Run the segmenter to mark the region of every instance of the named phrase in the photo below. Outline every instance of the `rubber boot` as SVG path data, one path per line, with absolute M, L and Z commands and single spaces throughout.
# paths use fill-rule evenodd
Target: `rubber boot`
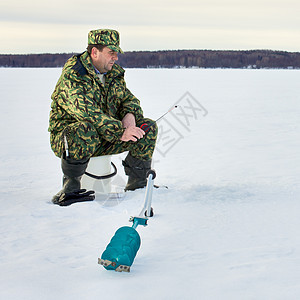
M 86 169 L 88 165 L 89 160 L 83 159 L 85 160 L 75 160 L 67 158 L 62 157 L 61 162 L 61 167 L 64 175 L 63 178 L 63 186 L 62 190 L 57 193 L 52 199 L 53 204 L 59 204 L 65 194 L 80 190 L 81 185 L 80 183 L 82 175 L 84 174 Z
M 145 161 L 132 157 L 129 152 L 126 158 L 122 162 L 123 165 L 125 170 L 125 174 L 129 176 L 127 184 L 125 188 L 125 191 L 133 190 L 141 188 L 144 188 L 147 184 L 147 173 L 151 168 L 151 160 L 147 161 Z

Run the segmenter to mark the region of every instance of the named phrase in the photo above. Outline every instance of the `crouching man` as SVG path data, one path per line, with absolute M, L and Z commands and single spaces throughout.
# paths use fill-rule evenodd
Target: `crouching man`
M 119 45 L 119 34 L 116 30 L 101 29 L 90 31 L 88 35 L 88 44 L 87 51 L 79 55 L 75 55 L 66 62 L 51 98 L 52 98 L 49 126 L 51 147 L 55 154 L 60 158 L 63 175 L 63 188 L 53 197 L 52 202 L 59 205 L 66 205 L 76 202 L 94 200 L 93 191 L 86 192 L 80 189 L 80 182 L 91 157 L 121 153 L 125 151 L 129 151 L 123 163 L 128 180 L 125 191 L 146 187 L 146 173 L 151 167 L 151 161 L 155 146 L 157 135 L 157 126 L 152 120 L 144 118 L 139 100 L 134 96 L 126 86 L 123 69 L 115 63 L 118 59 L 118 53 L 123 53 Z M 152 125 L 144 131 L 140 128 L 142 124 Z

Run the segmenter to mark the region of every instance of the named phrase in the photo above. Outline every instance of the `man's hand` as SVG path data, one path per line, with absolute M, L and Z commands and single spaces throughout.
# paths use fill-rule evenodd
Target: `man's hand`
M 131 127 L 126 128 L 121 138 L 121 141 L 126 142 L 131 141 L 135 142 L 139 139 L 144 137 L 143 136 L 145 135 L 145 132 L 141 129 L 138 127 L 133 126 Z
M 145 134 L 145 132 L 141 129 L 138 127 L 136 127 L 136 123 L 134 114 L 130 113 L 127 113 L 123 119 L 122 122 L 122 124 L 125 129 L 125 130 L 121 138 L 121 141 L 127 142 L 130 141 L 136 142 L 138 139 L 142 138 Z
M 135 127 L 136 125 L 135 117 L 134 114 L 131 113 L 127 113 L 123 119 L 122 122 L 123 127 L 126 128 L 131 127 Z

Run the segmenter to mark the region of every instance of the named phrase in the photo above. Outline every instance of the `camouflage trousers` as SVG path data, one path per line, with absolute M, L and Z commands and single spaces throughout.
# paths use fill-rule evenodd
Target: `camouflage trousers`
M 100 137 L 95 127 L 90 122 L 77 122 L 67 126 L 63 131 L 55 135 L 56 134 L 51 133 L 50 138 L 51 147 L 56 156 L 61 157 L 65 150 L 64 135 L 66 136 L 70 158 L 77 160 L 82 159 L 88 159 L 92 157 L 122 153 L 128 150 L 133 157 L 143 160 L 151 160 L 154 151 L 157 135 L 157 124 L 152 125 L 144 137 L 136 142 L 128 141 L 130 142 L 124 142 L 120 141 L 116 143 L 110 143 L 101 136 Z M 137 124 L 138 127 L 145 123 L 150 125 L 154 121 L 145 118 L 141 120 Z

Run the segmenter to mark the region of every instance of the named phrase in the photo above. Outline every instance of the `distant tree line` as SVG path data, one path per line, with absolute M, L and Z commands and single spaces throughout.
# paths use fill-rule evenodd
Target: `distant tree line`
M 222 50 L 167 50 L 165 51 L 138 51 L 128 52 L 119 55 L 119 63 L 122 67 L 129 68 L 217 68 L 263 68 L 300 69 L 300 52 L 292 52 L 265 50 L 232 51 Z M 4 55 L 0 55 L 0 67 L 62 67 L 68 58 L 76 53 L 70 53 L 68 54 L 42 54 L 12 55 L 8 54 Z
M 74 56 L 73 52 L 68 54 L 32 54 L 16 55 L 12 55 L 8 54 L 2 55 L 0 53 L 0 67 L 35 67 L 39 68 L 39 67 L 43 68 L 48 67 L 59 67 L 63 66 L 67 59 L 69 59 L 73 54 Z

